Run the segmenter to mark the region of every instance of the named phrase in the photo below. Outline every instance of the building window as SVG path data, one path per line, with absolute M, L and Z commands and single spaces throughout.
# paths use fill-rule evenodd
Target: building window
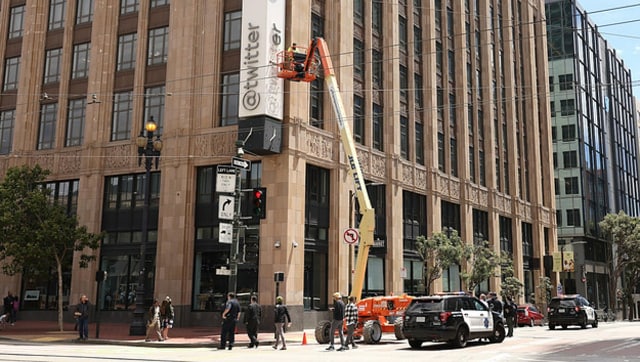
M 318 78 L 310 83 L 310 124 L 315 127 L 322 128 L 323 126 L 323 79 Z
M 403 227 L 402 229 L 403 249 L 409 251 L 416 250 L 416 239 L 421 236 L 427 235 L 427 200 L 426 196 L 407 191 L 402 191 L 402 221 Z
M 569 90 L 573 89 L 573 74 L 566 74 L 562 75 L 559 75 L 559 88 L 561 91 L 564 90 Z
M 565 194 L 569 195 L 574 194 L 579 194 L 579 186 L 578 177 L 569 177 L 565 178 Z
M 15 110 L 9 110 L 0 112 L 0 154 L 2 155 L 9 154 L 12 150 L 12 142 L 14 125 L 15 115 Z
M 224 18 L 224 39 L 223 48 L 225 51 L 235 49 L 239 49 L 241 45 L 242 21 L 242 11 L 234 11 L 232 12 L 225 13 Z
M 555 107 L 555 103 L 554 101 L 550 101 L 550 111 L 551 117 L 555 117 L 555 112 L 556 114 Z
M 319 37 L 323 37 L 324 35 L 324 20 L 320 15 L 315 12 L 312 12 L 311 17 L 311 32 L 312 38 Z
M 133 99 L 131 90 L 126 92 L 115 93 L 114 98 L 111 137 L 111 141 L 126 140 L 130 138 L 132 121 L 133 107 Z
M 557 168 L 558 166 L 557 157 L 557 153 L 555 152 L 553 152 L 553 164 L 554 168 Z
M 419 165 L 424 165 L 424 127 L 423 123 L 417 122 L 415 124 L 415 137 L 416 163 L 421 164 Z
M 562 141 L 571 141 L 576 139 L 576 129 L 575 125 L 571 124 L 573 125 L 563 125 L 562 128 Z
M 373 122 L 372 126 L 373 130 L 372 134 L 373 138 L 373 148 L 379 151 L 384 151 L 383 134 L 384 126 L 384 122 L 383 107 L 379 105 L 374 103 L 373 106 Z
M 13 90 L 17 89 L 19 81 L 20 57 L 14 57 L 5 59 L 4 78 L 3 89 L 4 91 Z
M 90 43 L 83 43 L 74 45 L 74 49 L 72 75 L 72 79 L 87 78 L 89 73 L 90 53 L 91 48 Z
M 408 50 L 407 43 L 408 45 L 408 37 L 407 20 L 404 16 L 399 16 L 399 41 L 400 45 L 399 49 L 401 53 L 406 54 L 407 54 Z
M 416 61 L 422 61 L 422 37 L 421 28 L 417 26 L 414 26 L 414 56 Z
M 563 164 L 564 168 L 573 168 L 578 167 L 577 156 L 577 152 L 575 151 L 565 151 L 567 152 L 563 152 Z
M 55 145 L 56 119 L 57 119 L 57 103 L 53 103 L 49 104 L 43 104 L 41 107 L 39 130 L 37 148 L 39 150 L 52 149 Z
M 408 118 L 405 116 L 400 116 L 400 146 L 401 156 L 406 159 L 409 159 L 409 145 L 408 122 Z
M 139 0 L 120 0 L 120 13 L 121 15 L 138 12 L 139 10 Z
M 558 227 L 561 227 L 562 225 L 562 210 L 556 210 L 556 222 Z
M 414 96 L 415 106 L 416 110 L 421 111 L 423 110 L 424 103 L 423 90 L 423 79 L 421 75 L 416 73 L 415 75 L 414 73 Z
M 457 140 L 451 137 L 450 142 L 450 153 L 451 161 L 450 159 L 451 169 L 451 175 L 455 177 L 459 176 L 458 175 L 458 170 L 457 149 Z
M 49 7 L 49 19 L 48 30 L 62 29 L 64 26 L 64 19 L 66 3 L 66 0 L 50 0 Z
M 362 40 L 354 38 L 354 52 L 353 57 L 354 67 L 353 71 L 354 73 L 354 77 L 358 79 L 363 79 L 364 75 L 364 44 Z
M 23 36 L 24 27 L 25 5 L 21 5 L 19 6 L 15 6 L 10 9 L 10 14 L 9 27 L 8 38 L 11 39 L 18 38 Z
M 238 121 L 239 107 L 239 73 L 232 73 L 230 74 L 224 74 L 222 77 L 221 104 L 221 126 L 236 125 Z
M 170 0 L 151 0 L 150 5 L 151 8 L 167 5 L 171 4 L 170 3 Z
M 400 82 L 400 102 L 404 104 L 408 104 L 408 72 L 406 67 L 401 65 L 399 70 Z
M 141 129 L 143 127 L 145 122 L 151 118 L 149 117 L 154 117 L 154 120 L 157 125 L 156 135 L 160 136 L 163 130 L 163 126 L 165 101 L 165 85 L 154 87 L 145 89 L 145 105 L 144 118 L 141 125 Z
M 78 146 L 82 145 L 85 120 L 86 103 L 84 99 L 69 100 L 69 106 L 67 118 L 65 147 Z
M 569 226 L 574 226 L 578 227 L 581 226 L 580 211 L 580 209 L 572 209 L 570 210 L 566 210 L 567 218 L 566 222 L 567 221 L 566 225 Z
M 382 7 L 382 3 L 375 1 L 377 2 L 372 2 L 371 7 L 372 5 L 372 28 L 374 33 L 381 34 L 382 32 L 383 11 Z
M 51 49 L 46 51 L 46 57 L 44 77 L 44 84 L 54 83 L 58 83 L 60 80 L 60 72 L 62 55 L 62 51 L 61 47 L 56 49 Z
M 440 132 L 438 132 L 438 167 L 439 171 L 444 172 L 445 172 L 445 162 L 444 141 L 444 134 Z
M 136 61 L 136 54 L 137 34 L 135 33 L 120 35 L 118 39 L 118 48 L 117 69 L 118 71 L 123 70 L 134 69 Z
M 162 28 L 150 29 L 149 31 L 148 54 L 147 65 L 161 64 L 165 64 L 167 62 L 168 52 L 169 32 L 168 34 L 169 28 L 167 27 L 160 27 Z
M 372 50 L 372 80 L 374 87 L 378 89 L 382 89 L 383 75 L 382 53 L 377 50 Z
M 575 113 L 575 103 L 574 99 L 567 99 L 565 100 L 560 100 L 561 110 L 561 116 L 567 116 L 574 115 Z
M 88 23 L 93 21 L 94 0 L 78 0 L 77 5 L 76 24 Z
M 553 92 L 554 90 L 554 78 L 553 76 L 549 76 L 548 81 L 549 79 L 549 92 Z
M 353 133 L 354 139 L 357 143 L 364 144 L 365 127 L 364 106 L 364 99 L 358 95 L 354 95 L 354 109 L 353 113 L 354 119 L 354 131 Z
M 361 25 L 364 23 L 364 0 L 354 0 L 354 4 L 353 8 L 354 14 L 354 22 Z

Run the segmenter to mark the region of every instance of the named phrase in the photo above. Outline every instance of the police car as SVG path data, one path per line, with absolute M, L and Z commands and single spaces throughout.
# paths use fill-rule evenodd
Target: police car
M 448 293 L 422 297 L 415 297 L 405 312 L 403 322 L 403 333 L 412 348 L 420 348 L 423 342 L 430 341 L 439 342 L 443 341 L 460 348 L 465 347 L 468 341 L 473 339 L 486 338 L 493 343 L 501 343 L 505 338 L 504 318 L 498 313 L 493 312 L 478 299 L 464 293 Z
M 584 329 L 589 323 L 594 328 L 598 328 L 598 317 L 596 311 L 590 305 L 586 298 L 578 294 L 565 295 L 552 298 L 547 309 L 549 322 L 549 329 L 553 330 L 557 326 L 561 326 L 564 330 L 570 325 L 578 325 Z

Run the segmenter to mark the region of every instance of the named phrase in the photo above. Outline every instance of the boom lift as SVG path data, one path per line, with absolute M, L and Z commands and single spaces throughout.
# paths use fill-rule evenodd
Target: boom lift
M 332 105 L 337 118 L 341 141 L 349 164 L 349 173 L 353 180 L 354 186 L 362 217 L 359 225 L 360 237 L 354 277 L 351 293 L 357 302 L 358 312 L 358 322 L 354 334 L 356 338 L 364 337 L 366 343 L 378 343 L 381 337 L 382 332 L 395 332 L 397 339 L 404 339 L 401 329 L 402 314 L 411 301 L 411 297 L 405 295 L 397 296 L 374 297 L 360 300 L 363 287 L 369 252 L 372 245 L 375 226 L 374 210 L 371 204 L 364 180 L 350 129 L 336 79 L 328 48 L 324 39 L 319 37 L 312 40 L 305 53 L 301 53 L 302 48 L 282 52 L 278 54 L 278 77 L 292 81 L 313 82 L 316 78 L 321 64 L 325 83 L 328 89 Z M 319 343 L 328 343 L 330 335 L 330 321 L 321 321 L 316 330 L 316 338 Z

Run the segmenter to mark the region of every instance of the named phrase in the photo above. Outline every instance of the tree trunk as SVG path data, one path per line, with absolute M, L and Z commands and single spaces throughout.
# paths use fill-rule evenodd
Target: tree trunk
M 56 257 L 57 270 L 58 280 L 58 296 L 57 300 L 58 308 L 58 319 L 59 331 L 62 332 L 64 331 L 63 322 L 63 284 L 62 269 L 61 262 L 60 258 Z

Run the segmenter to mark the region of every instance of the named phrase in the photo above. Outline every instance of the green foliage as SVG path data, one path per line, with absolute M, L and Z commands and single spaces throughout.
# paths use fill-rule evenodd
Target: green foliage
M 516 278 L 513 266 L 513 262 L 508 253 L 502 252 L 501 257 L 501 277 L 502 275 L 501 291 L 500 293 L 503 299 L 509 296 L 513 297 L 515 299 L 522 295 L 523 291 L 524 285 L 520 280 Z
M 464 254 L 464 246 L 462 241 L 458 235 L 457 231 L 453 230 L 450 235 L 440 232 L 436 232 L 429 238 L 420 235 L 416 240 L 416 250 L 418 254 L 423 261 L 423 272 L 425 291 L 429 294 L 433 282 L 442 276 L 442 271 L 448 268 L 452 265 L 460 262 Z
M 9 169 L 5 178 L 0 185 L 0 228 L 2 235 L 0 242 L 0 262 L 4 273 L 11 275 L 27 270 L 34 274 L 49 274 L 53 268 L 58 274 L 58 295 L 62 295 L 62 266 L 71 261 L 75 252 L 79 252 L 79 267 L 85 267 L 97 257 L 92 252 L 99 248 L 102 235 L 89 233 L 86 227 L 78 225 L 76 215 L 69 215 L 64 207 L 54 203 L 47 188 L 42 185 L 49 173 L 37 165 L 32 168 L 24 166 Z M 58 298 L 59 324 L 62 331 L 62 298 Z
M 640 218 L 632 217 L 621 211 L 616 214 L 608 214 L 599 224 L 602 231 L 609 237 L 611 241 L 616 247 L 615 259 L 610 264 L 612 267 L 612 277 L 609 283 L 610 287 L 610 298 L 609 305 L 615 308 L 615 304 L 616 287 L 619 281 L 624 275 L 628 282 L 633 283 L 625 285 L 637 285 L 637 279 L 640 279 Z
M 543 295 L 546 303 L 547 304 L 551 301 L 552 295 L 553 285 L 550 278 L 545 276 L 541 276 L 539 279 L 539 284 L 537 287 L 542 295 Z
M 471 264 L 467 271 L 461 273 L 461 277 L 467 286 L 467 290 L 472 291 L 481 283 L 491 277 L 494 277 L 498 275 L 499 267 L 501 264 L 501 259 L 500 255 L 493 251 L 490 247 L 488 241 L 483 241 L 482 244 L 470 246 L 465 244 L 463 252 L 463 257 Z

